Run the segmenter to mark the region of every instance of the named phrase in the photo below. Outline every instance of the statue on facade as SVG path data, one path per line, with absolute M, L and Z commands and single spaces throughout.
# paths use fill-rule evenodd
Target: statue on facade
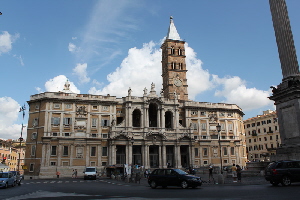
M 128 96 L 131 96 L 132 91 L 130 87 L 129 86 L 128 92 Z
M 145 87 L 143 91 L 144 91 L 144 95 L 147 95 L 147 88 Z
M 154 91 L 155 89 L 155 85 L 152 81 L 151 87 L 151 91 Z

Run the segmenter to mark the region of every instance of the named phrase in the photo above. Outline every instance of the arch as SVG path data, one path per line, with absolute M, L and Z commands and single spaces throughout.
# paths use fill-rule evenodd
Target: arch
M 132 126 L 135 127 L 141 127 L 141 111 L 139 109 L 135 109 L 132 114 Z
M 166 113 L 165 111 L 165 128 L 173 128 L 173 113 L 171 111 L 167 111 Z
M 158 105 L 155 103 L 150 103 L 149 106 L 149 127 L 157 127 L 157 123 L 158 125 L 157 121 L 158 109 Z

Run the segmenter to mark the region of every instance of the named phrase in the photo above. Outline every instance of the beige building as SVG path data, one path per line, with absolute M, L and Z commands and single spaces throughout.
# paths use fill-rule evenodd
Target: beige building
M 14 140 L 10 139 L 6 140 L 0 139 L 0 158 L 2 163 L 8 166 L 10 171 L 15 171 L 19 170 L 22 174 L 23 172 L 22 167 L 24 164 L 24 160 L 25 154 L 24 149 L 25 151 L 24 144 L 23 142 L 20 149 L 20 145 L 19 141 Z M 4 163 L 4 158 L 6 158 Z
M 267 110 L 263 112 L 263 114 L 256 117 L 250 118 L 244 121 L 245 130 L 246 134 L 247 152 L 247 156 L 249 161 L 270 161 L 270 156 L 276 154 L 276 149 L 280 146 L 281 142 L 280 138 L 278 122 L 276 111 Z
M 64 176 L 71 176 L 72 169 L 76 169 L 80 172 L 87 166 L 96 166 L 101 173 L 111 166 L 120 166 L 124 164 L 145 166 L 143 168 L 165 168 L 169 166 L 178 168 L 207 166 L 211 163 L 217 166 L 224 165 L 235 163 L 244 166 L 246 161 L 246 149 L 242 110 L 235 104 L 196 102 L 188 99 L 188 81 L 186 77 L 187 69 L 185 61 L 185 52 L 184 41 L 180 39 L 179 35 L 171 18 L 167 37 L 162 46 L 162 72 L 163 84 L 158 96 L 154 83 L 150 89 L 145 88 L 141 97 L 131 95 L 130 87 L 127 96 L 122 98 L 108 95 L 76 94 L 69 91 L 69 83 L 66 82 L 64 90 L 60 92 L 48 92 L 32 95 L 28 103 L 30 107 L 29 112 L 29 118 L 27 131 L 26 158 L 25 162 L 28 169 L 25 173 L 33 178 L 44 177 L 54 177 L 57 170 Z M 221 127 L 220 138 L 216 127 L 219 123 Z

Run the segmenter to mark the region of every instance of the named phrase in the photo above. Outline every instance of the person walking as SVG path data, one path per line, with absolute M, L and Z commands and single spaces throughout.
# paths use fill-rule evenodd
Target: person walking
M 58 179 L 60 175 L 60 172 L 58 171 L 56 173 Z
M 77 172 L 78 174 L 77 169 L 75 169 L 74 174 L 75 178 L 77 178 Z
M 236 181 L 237 175 L 237 167 L 235 165 L 234 163 L 231 169 L 232 171 L 233 182 L 238 182 Z
M 75 170 L 73 168 L 72 177 L 73 179 L 75 175 Z
M 241 182 L 241 176 L 242 170 L 240 166 L 238 165 L 236 165 L 237 171 L 236 169 L 238 182 Z

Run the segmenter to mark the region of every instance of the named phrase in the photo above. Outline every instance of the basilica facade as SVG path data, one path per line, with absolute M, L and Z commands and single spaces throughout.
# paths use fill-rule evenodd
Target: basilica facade
M 62 92 L 48 92 L 32 95 L 28 103 L 30 108 L 26 143 L 25 174 L 35 178 L 54 177 L 58 170 L 62 176 L 70 176 L 73 169 L 83 170 L 87 166 L 96 166 L 99 172 L 105 171 L 110 166 L 121 166 L 125 164 L 142 166 L 147 169 L 172 167 L 177 168 L 207 166 L 211 164 L 217 166 L 237 164 L 244 166 L 247 159 L 243 119 L 243 112 L 236 104 L 197 102 L 188 99 L 188 81 L 186 77 L 188 70 L 185 61 L 185 42 L 181 40 L 171 17 L 167 36 L 161 47 L 162 51 L 162 72 L 163 84 L 157 93 L 155 84 L 152 83 L 150 89 L 145 88 L 142 97 L 132 96 L 130 87 L 126 97 L 119 98 L 108 95 L 76 94 L 70 91 L 68 80 Z M 216 125 L 221 127 L 218 132 Z

